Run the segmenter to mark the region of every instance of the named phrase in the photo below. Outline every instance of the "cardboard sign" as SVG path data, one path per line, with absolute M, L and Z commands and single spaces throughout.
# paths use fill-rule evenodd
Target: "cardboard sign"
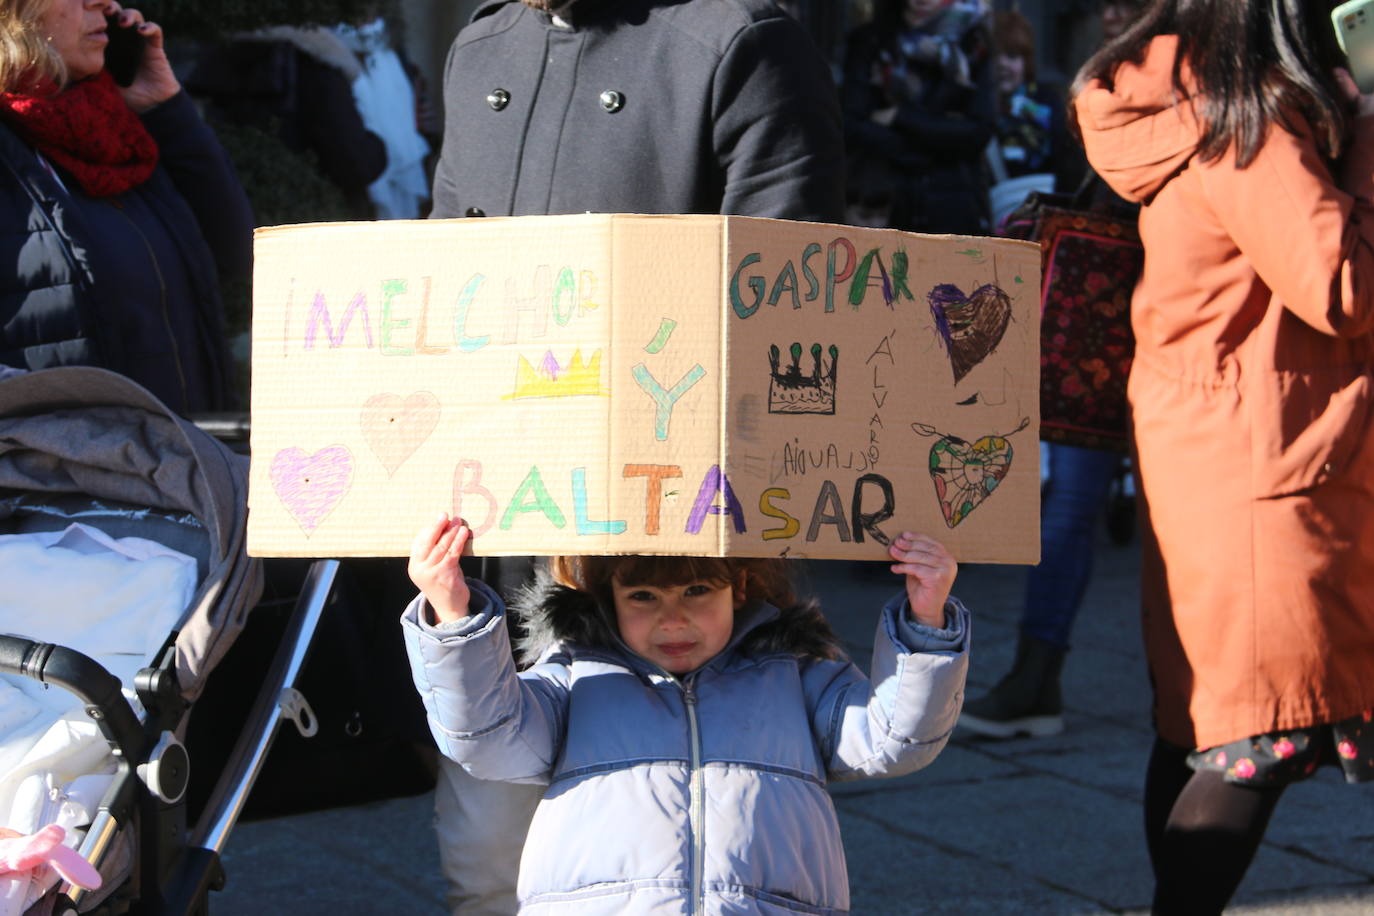
M 254 291 L 249 551 L 258 556 L 406 556 L 414 534 L 442 510 L 463 515 L 475 529 L 478 555 L 638 553 L 886 559 L 886 543 L 903 529 L 932 534 L 964 561 L 1034 563 L 1039 558 L 1038 345 L 1039 248 L 1033 243 L 721 216 L 573 216 L 300 225 L 257 230 Z

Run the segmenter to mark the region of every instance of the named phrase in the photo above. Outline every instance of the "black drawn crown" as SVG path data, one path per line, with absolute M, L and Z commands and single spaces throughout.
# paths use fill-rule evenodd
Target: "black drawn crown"
M 789 348 L 791 359 L 787 366 L 781 366 L 781 354 L 777 345 L 770 345 L 769 360 L 771 369 L 768 412 L 776 414 L 824 414 L 831 415 L 835 414 L 838 355 L 838 347 L 832 344 L 825 351 L 820 343 L 811 344 L 809 364 L 804 368 L 802 364 L 803 347 L 795 341 Z M 828 354 L 828 363 L 822 358 Z

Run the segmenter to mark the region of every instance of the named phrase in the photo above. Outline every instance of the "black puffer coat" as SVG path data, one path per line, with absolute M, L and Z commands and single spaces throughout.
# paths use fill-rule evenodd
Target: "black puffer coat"
M 844 63 L 843 104 L 847 142 L 855 171 L 877 171 L 889 177 L 894 188 L 891 227 L 931 233 L 986 234 L 990 231 L 983 151 L 995 134 L 997 108 L 990 39 L 985 24 L 973 22 L 955 43 L 968 65 L 965 81 L 953 78 L 946 67 L 905 60 L 902 43 L 928 32 L 942 35 L 942 20 L 957 18 L 958 10 L 949 9 L 920 30 L 907 30 L 899 21 L 900 4 L 888 3 L 885 14 L 854 31 L 848 38 Z M 874 116 L 890 110 L 890 120 Z

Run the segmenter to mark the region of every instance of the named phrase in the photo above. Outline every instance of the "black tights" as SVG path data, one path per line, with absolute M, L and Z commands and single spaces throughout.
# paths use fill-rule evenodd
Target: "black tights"
M 1146 838 L 1156 880 L 1153 916 L 1198 916 L 1221 913 L 1245 874 L 1257 850 L 1284 786 L 1257 788 L 1226 783 L 1221 772 L 1191 770 L 1186 764 L 1187 751 L 1156 739 L 1147 771 L 1144 806 Z

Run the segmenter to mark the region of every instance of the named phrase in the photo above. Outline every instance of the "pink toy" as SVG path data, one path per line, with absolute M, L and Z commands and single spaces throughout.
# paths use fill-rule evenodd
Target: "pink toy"
M 61 844 L 66 834 L 61 826 L 52 824 L 27 837 L 12 830 L 0 828 L 0 878 L 32 872 L 48 864 L 69 884 L 88 889 L 97 889 L 101 883 L 100 873 L 74 850 Z

